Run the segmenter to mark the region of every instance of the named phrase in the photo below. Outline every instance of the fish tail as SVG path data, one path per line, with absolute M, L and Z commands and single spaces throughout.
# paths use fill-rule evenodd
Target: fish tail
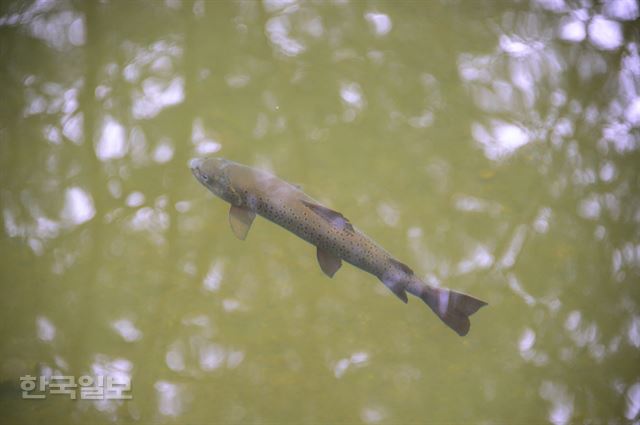
M 466 335 L 470 328 L 470 322 L 469 317 L 479 309 L 487 304 L 487 303 L 469 295 L 443 288 L 434 287 L 423 283 L 412 282 L 406 287 L 409 292 L 423 300 L 445 324 L 461 336 Z

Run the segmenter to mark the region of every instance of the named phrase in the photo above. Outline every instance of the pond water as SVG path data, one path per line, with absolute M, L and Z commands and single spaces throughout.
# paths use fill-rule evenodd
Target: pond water
M 631 0 L 593 1 L 300 1 L 228 2 L 167 0 L 82 2 L 6 1 L 0 5 L 0 194 L 2 217 L 0 248 L 0 410 L 3 423 L 554 423 L 637 423 L 640 419 L 640 64 L 637 2 Z M 443 325 L 417 298 L 403 305 L 373 277 L 347 264 L 331 280 L 321 273 L 312 246 L 259 217 L 244 242 L 234 238 L 227 221 L 228 206 L 208 192 L 190 175 L 187 159 L 211 154 L 272 171 L 344 215 L 427 281 L 472 294 L 490 303 L 472 317 L 471 332 L 462 338 Z M 109 379 L 114 386 L 96 399 L 88 399 L 89 379 Z M 55 394 L 60 375 L 75 381 L 70 394 Z M 49 384 L 26 393 L 44 398 L 24 399 L 24 387 Z

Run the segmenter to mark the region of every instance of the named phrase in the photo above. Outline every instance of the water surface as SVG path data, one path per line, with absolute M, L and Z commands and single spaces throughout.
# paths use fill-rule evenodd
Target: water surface
M 625 0 L 583 5 L 555 0 L 508 2 L 363 2 L 216 2 L 171 0 L 127 2 L 13 1 L 0 5 L 0 198 L 3 224 L 0 242 L 0 410 L 6 423 L 521 423 L 630 423 L 640 419 L 640 208 L 638 162 L 640 142 L 640 67 L 637 3 Z M 227 207 L 194 181 L 186 164 L 189 157 L 218 155 L 275 172 L 344 215 L 428 281 L 470 293 L 490 303 L 473 317 L 470 335 L 460 339 L 415 298 L 404 306 L 373 277 L 347 265 L 329 280 L 316 263 L 314 248 L 265 220 L 257 219 L 246 241 L 236 240 L 227 225 Z M 19 377 L 26 375 L 114 376 L 132 382 L 131 400 L 72 400 L 66 395 L 49 394 L 44 400 L 22 400 Z

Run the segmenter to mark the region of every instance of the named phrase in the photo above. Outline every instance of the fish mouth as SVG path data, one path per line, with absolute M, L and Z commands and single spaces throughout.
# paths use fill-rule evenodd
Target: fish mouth
M 191 171 L 194 176 L 201 184 L 205 184 L 206 183 L 206 179 L 204 179 L 201 170 L 201 166 L 204 161 L 202 158 L 193 158 L 188 161 L 188 165 Z
M 188 161 L 188 165 L 193 175 L 199 182 L 208 187 L 212 187 L 216 182 L 226 176 L 224 169 L 230 165 L 230 162 L 221 158 L 193 158 Z
M 189 168 L 193 171 L 199 168 L 202 163 L 204 160 L 201 158 L 193 158 L 189 160 L 188 163 Z

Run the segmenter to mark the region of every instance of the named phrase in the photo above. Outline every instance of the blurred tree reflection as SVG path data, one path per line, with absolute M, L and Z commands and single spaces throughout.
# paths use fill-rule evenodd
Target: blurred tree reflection
M 63 374 L 112 373 L 134 382 L 134 401 L 46 405 L 64 422 L 72 410 L 80 421 L 114 420 L 256 422 L 309 421 L 413 422 L 430 414 L 434 421 L 547 421 L 554 422 L 637 420 L 640 410 L 640 375 L 637 368 L 640 336 L 638 149 L 640 118 L 640 64 L 637 2 L 617 0 L 593 4 L 546 0 L 516 3 L 364 2 L 311 3 L 294 1 L 218 2 L 168 0 L 128 2 L 20 1 L 0 3 L 0 197 L 3 212 L 0 383 L 16 383 L 22 373 Z M 473 338 L 449 342 L 413 302 L 408 308 L 371 295 L 367 278 L 346 273 L 329 289 L 315 286 L 313 256 L 265 225 L 246 245 L 231 245 L 222 204 L 205 208 L 210 199 L 193 182 L 185 163 L 192 156 L 218 153 L 310 182 L 312 195 L 332 202 L 392 251 L 411 256 L 426 279 L 484 293 L 495 310 L 473 327 Z M 35 421 L 38 416 L 13 399 L 6 409 L 15 422 Z M 477 384 L 461 392 L 459 384 Z

